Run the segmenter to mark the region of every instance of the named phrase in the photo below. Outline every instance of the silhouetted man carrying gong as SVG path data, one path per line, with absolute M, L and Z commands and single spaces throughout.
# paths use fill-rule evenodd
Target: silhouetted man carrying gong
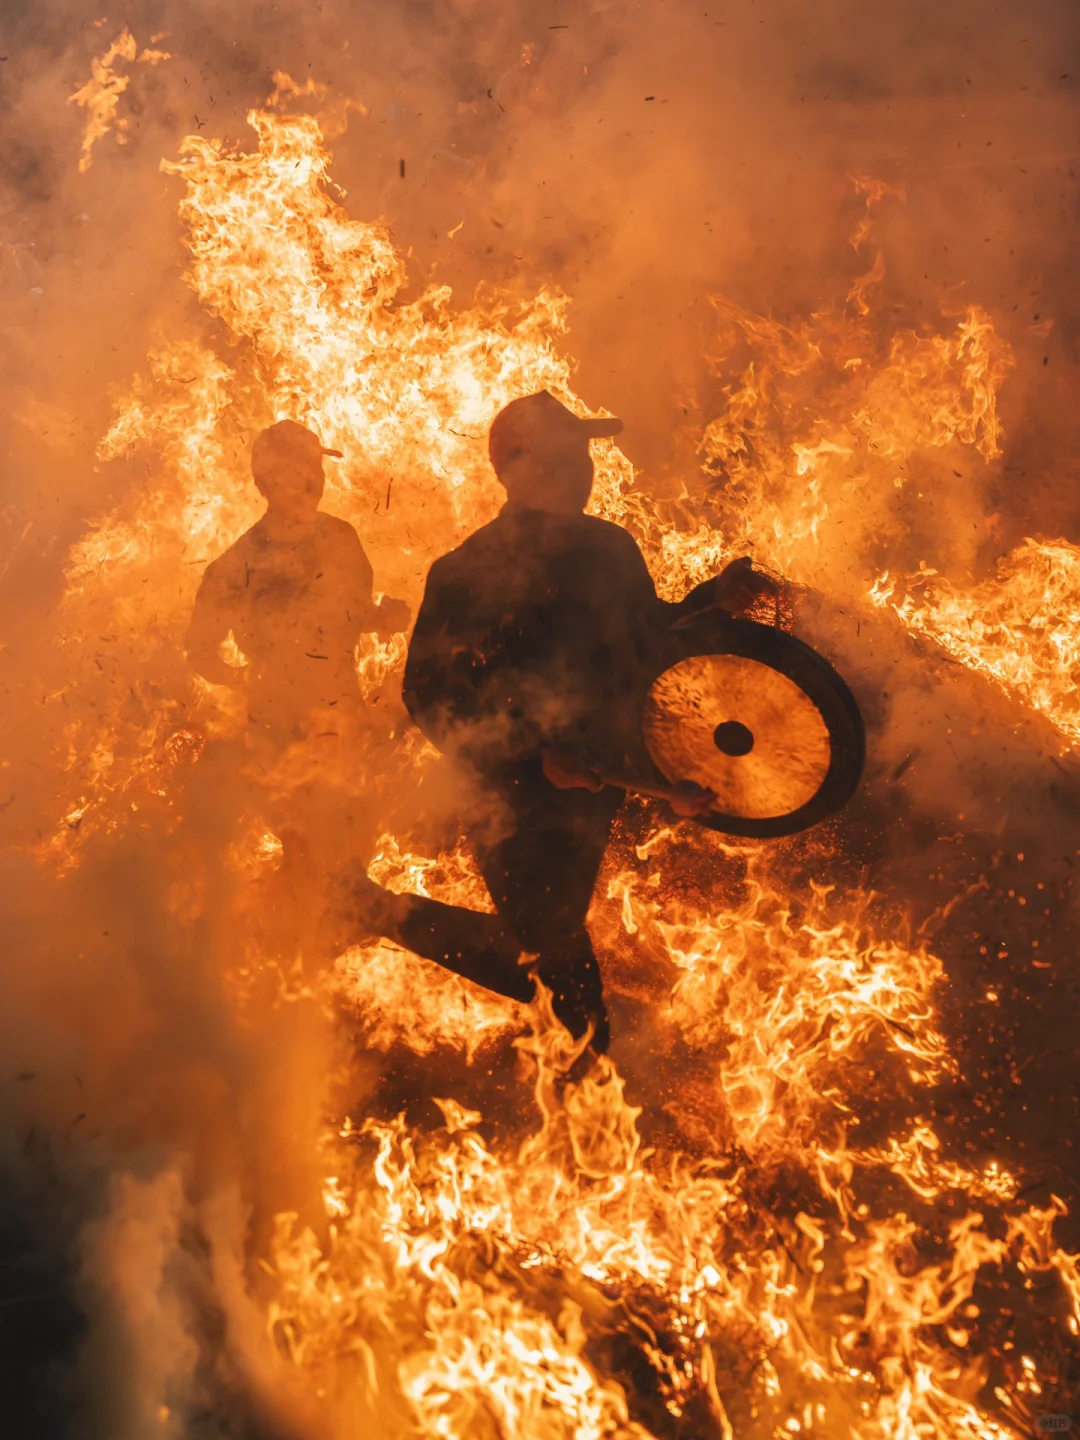
M 554 1012 L 576 1038 L 594 1026 L 593 1048 L 606 1050 L 610 1034 L 599 969 L 584 922 L 622 793 L 597 777 L 634 769 L 642 747 L 640 719 L 645 692 L 661 666 L 654 663 L 664 632 L 675 620 L 706 605 L 743 610 L 768 584 L 740 560 L 676 605 L 659 600 L 642 555 L 628 531 L 585 513 L 594 477 L 589 441 L 621 432 L 622 421 L 612 418 L 581 420 L 546 391 L 513 401 L 497 415 L 490 432 L 489 456 L 509 499 L 497 518 L 433 565 L 409 650 L 404 686 L 405 705 L 424 734 L 471 772 L 492 804 L 483 824 L 471 825 L 469 839 L 499 915 L 524 952 L 538 955 L 537 973 L 553 993 Z M 687 795 L 684 814 L 698 814 L 711 797 Z M 520 974 L 507 976 L 506 994 L 519 995 Z M 502 989 L 494 969 L 483 983 Z

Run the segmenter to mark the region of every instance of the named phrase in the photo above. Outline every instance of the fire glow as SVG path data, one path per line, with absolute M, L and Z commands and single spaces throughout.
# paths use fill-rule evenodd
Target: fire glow
M 436 1090 L 440 1055 L 456 1049 L 474 1065 L 514 1035 L 533 1110 L 514 1141 L 487 1139 L 482 1115 L 440 1095 L 443 1127 L 424 1133 L 398 1120 L 335 1117 L 326 1137 L 325 1231 L 285 1213 L 263 1258 L 266 1326 L 287 1383 L 318 1402 L 328 1435 L 476 1437 L 850 1436 L 854 1440 L 996 1439 L 1028 1433 L 1049 1377 L 1028 1354 L 978 1351 L 979 1278 L 1008 1266 L 1050 1278 L 1064 1329 L 1080 1332 L 1080 1262 L 1052 1238 L 1064 1202 L 1025 1206 L 1017 1179 L 996 1165 L 968 1166 L 947 1153 L 932 1123 L 934 1087 L 956 1070 L 939 1023 L 936 990 L 944 969 L 930 942 L 868 892 L 829 886 L 830 839 L 814 837 L 813 882 L 789 895 L 765 848 L 667 830 L 657 817 L 616 844 L 593 910 L 604 962 L 618 978 L 648 956 L 654 1044 L 686 1069 L 686 1106 L 666 1144 L 649 1147 L 612 1059 L 573 1084 L 558 1079 L 566 1038 L 543 1003 L 526 1013 L 387 945 L 350 949 L 317 984 L 378 1050 L 399 1046 L 428 1057 Z M 237 344 L 224 352 L 187 339 L 153 352 L 99 447 L 103 461 L 146 447 L 161 456 L 155 484 L 135 508 L 103 517 L 71 552 L 65 608 L 73 631 L 104 616 L 137 655 L 181 644 L 201 568 L 256 519 L 259 501 L 245 470 L 250 434 L 276 418 L 300 418 L 346 455 L 326 504 L 359 527 L 381 506 L 380 578 L 415 602 L 424 563 L 493 516 L 499 498 L 485 458 L 485 430 L 508 399 L 545 387 L 582 413 L 562 344 L 566 299 L 552 289 L 521 306 L 493 294 L 461 309 L 441 287 L 400 303 L 406 269 L 385 228 L 351 218 L 334 196 L 319 122 L 264 110 L 250 115 L 258 147 L 247 153 L 195 136 L 165 169 L 180 182 L 190 287 Z M 963 584 L 924 568 L 903 594 L 860 547 L 871 526 L 878 540 L 902 533 L 897 509 L 924 458 L 957 446 L 988 464 L 1000 453 L 996 393 L 1012 362 L 988 315 L 973 305 L 940 334 L 884 333 L 873 312 L 874 266 L 838 312 L 785 328 L 720 304 L 716 362 L 746 352 L 726 410 L 701 436 L 703 466 L 727 481 L 723 496 L 655 504 L 613 443 L 599 445 L 595 510 L 635 533 L 664 595 L 679 595 L 752 537 L 759 558 L 803 583 L 828 588 L 843 554 L 847 603 L 882 608 L 1049 719 L 1074 744 L 1078 552 L 1063 542 L 1028 541 L 1003 562 L 1000 581 Z M 226 695 L 203 683 L 180 725 L 176 705 L 120 703 L 72 722 L 69 798 L 42 858 L 70 868 L 91 838 L 129 823 L 133 806 L 171 802 L 207 739 L 236 727 Z M 484 888 L 463 849 L 423 854 L 386 829 L 370 872 L 382 884 L 485 908 Z M 432 764 L 431 747 L 402 732 L 381 756 L 370 805 Z M 259 823 L 231 856 L 238 894 L 281 864 L 281 842 Z M 362 688 L 371 698 L 399 684 L 404 637 L 358 652 Z M 692 880 L 725 864 L 740 879 L 713 905 Z M 863 1138 L 866 1093 L 894 1119 L 887 1134 Z M 315 736 L 295 746 L 292 775 L 321 762 Z

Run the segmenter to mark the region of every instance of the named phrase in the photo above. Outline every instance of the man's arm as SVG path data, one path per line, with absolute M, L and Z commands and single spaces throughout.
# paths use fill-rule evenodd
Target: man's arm
M 192 668 L 206 679 L 216 684 L 236 684 L 237 676 L 235 669 L 226 664 L 220 655 L 220 647 L 232 628 L 230 617 L 231 599 L 227 576 L 220 560 L 211 564 L 204 573 L 197 595 L 187 637 L 187 656 Z
M 750 558 L 745 556 L 729 562 L 719 574 L 695 586 L 679 602 L 666 602 L 658 596 L 643 556 L 632 536 L 620 527 L 613 526 L 625 539 L 619 542 L 619 559 L 629 591 L 635 598 L 635 608 L 640 616 L 646 616 L 651 608 L 666 627 L 704 610 L 722 611 L 731 616 L 743 615 L 759 598 L 778 596 L 779 588 L 770 577 L 755 569 Z
M 704 602 L 702 585 L 694 588 L 681 602 L 667 602 L 660 598 L 643 555 L 632 535 L 621 526 L 606 521 L 608 552 L 613 569 L 610 585 L 613 594 L 620 595 L 628 610 L 628 618 L 632 623 L 650 628 L 656 626 L 662 630 Z
M 468 608 L 468 593 L 464 584 L 445 576 L 437 561 L 429 573 L 424 595 L 409 646 L 403 683 L 403 699 L 409 714 L 420 730 L 440 748 L 445 748 L 455 726 L 475 718 L 478 706 L 474 672 L 477 659 L 471 647 L 464 643 L 458 632 Z
M 406 629 L 410 618 L 408 607 L 401 601 L 385 596 L 377 605 L 373 597 L 374 572 L 358 534 L 350 523 L 331 517 L 326 518 L 335 520 L 333 530 L 339 550 L 337 562 L 343 575 L 348 576 L 348 612 L 351 623 L 355 623 L 357 635 L 374 632 L 381 638 L 387 638 Z
M 353 524 L 336 517 L 321 514 L 320 519 L 324 536 L 329 537 L 329 546 L 321 563 L 330 569 L 329 582 L 343 603 L 350 627 L 357 636 L 375 631 L 379 628 L 378 610 L 373 599 L 373 569 Z

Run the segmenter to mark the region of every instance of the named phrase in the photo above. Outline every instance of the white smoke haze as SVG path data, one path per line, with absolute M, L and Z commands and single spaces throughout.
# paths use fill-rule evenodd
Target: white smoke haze
M 882 334 L 952 335 L 967 305 L 983 306 L 1017 364 L 999 388 L 1003 454 L 987 459 L 970 445 L 920 453 L 917 489 L 897 502 L 888 478 L 829 540 L 796 608 L 799 632 L 837 663 L 866 709 L 871 745 L 866 792 L 837 824 L 858 862 L 837 858 L 837 884 L 857 873 L 892 900 L 912 899 L 919 922 L 980 877 L 1015 892 L 1021 863 L 1055 893 L 1056 957 L 1075 935 L 1070 869 L 1080 862 L 1080 771 L 1050 723 L 855 598 L 870 559 L 901 534 L 912 572 L 925 560 L 960 584 L 982 580 L 1026 535 L 1080 541 L 1076 454 L 1080 287 L 1077 279 L 1080 16 L 1063 0 L 1008 7 L 895 0 L 870 7 L 788 3 L 427 0 L 423 3 L 131 3 L 122 13 L 62 0 L 6 0 L 0 20 L 0 429 L 5 481 L 0 513 L 0 831 L 6 944 L 0 968 L 4 1311 L 18 1398 L 11 1434 L 142 1440 L 144 1436 L 316 1435 L 325 1418 L 266 1338 L 267 1277 L 258 1270 L 280 1212 L 295 1212 L 325 1239 L 323 1129 L 359 1107 L 381 1068 L 299 974 L 250 994 L 241 1020 L 223 978 L 237 959 L 226 886 L 201 862 L 247 795 L 237 778 L 215 774 L 189 789 L 183 823 L 168 799 L 81 843 L 75 758 L 99 714 L 133 724 L 160 697 L 170 729 L 196 725 L 177 631 L 198 573 L 164 574 L 135 625 L 97 573 L 99 604 L 74 612 L 63 600 L 72 547 L 109 516 L 129 520 L 157 493 L 163 458 L 151 446 L 103 460 L 96 449 L 151 351 L 188 340 L 229 358 L 245 348 L 186 285 L 181 176 L 161 171 L 190 133 L 254 150 L 246 113 L 295 83 L 282 108 L 321 115 L 347 215 L 385 222 L 408 267 L 407 302 L 431 283 L 450 285 L 459 310 L 495 287 L 528 302 L 546 285 L 566 292 L 576 393 L 627 421 L 620 443 L 648 495 L 725 506 L 725 474 L 701 470 L 705 428 L 724 415 L 749 353 L 727 350 L 715 297 L 790 326 L 841 310 L 853 283 L 883 258 L 873 320 Z M 1080 1183 L 1064 1134 L 1073 1123 L 1075 980 L 1057 985 L 1029 970 L 1018 1023 L 1048 1100 L 1037 1122 L 1013 1108 L 1002 1130 Z M 137 45 L 111 126 L 78 169 L 86 110 L 69 100 L 125 27 Z M 405 558 L 381 511 L 361 527 L 380 590 L 419 598 L 427 552 Z M 457 798 L 434 773 L 420 795 L 401 779 L 402 831 L 436 815 L 445 830 Z M 943 951 L 996 946 L 1002 908 L 960 921 Z M 372 1433 L 381 1412 L 371 1397 L 337 1397 L 335 1436 Z M 258 503 L 247 474 L 247 431 L 232 433 L 233 519 Z M 955 961 L 948 1003 L 953 1019 L 973 1007 L 988 977 Z M 887 184 L 859 250 L 850 241 L 867 210 L 861 178 Z M 801 877 L 807 854 L 797 840 L 778 847 L 778 867 Z M 964 1066 L 995 1045 L 956 1024 Z M 79 863 L 67 870 L 46 847 L 58 829 Z M 442 1075 L 424 1093 L 453 1093 Z

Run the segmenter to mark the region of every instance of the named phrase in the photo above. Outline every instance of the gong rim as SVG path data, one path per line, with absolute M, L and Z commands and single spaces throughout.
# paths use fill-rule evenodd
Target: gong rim
M 829 765 L 819 787 L 808 801 L 786 814 L 766 817 L 740 816 L 717 810 L 694 819 L 706 828 L 743 838 L 769 839 L 792 835 L 809 829 L 836 813 L 849 801 L 860 783 L 865 763 L 865 728 L 856 700 L 843 678 L 821 654 L 786 632 L 751 621 L 704 616 L 673 635 L 672 651 L 664 673 L 682 660 L 711 655 L 731 655 L 764 664 L 792 681 L 815 704 L 828 732 L 830 747 Z

